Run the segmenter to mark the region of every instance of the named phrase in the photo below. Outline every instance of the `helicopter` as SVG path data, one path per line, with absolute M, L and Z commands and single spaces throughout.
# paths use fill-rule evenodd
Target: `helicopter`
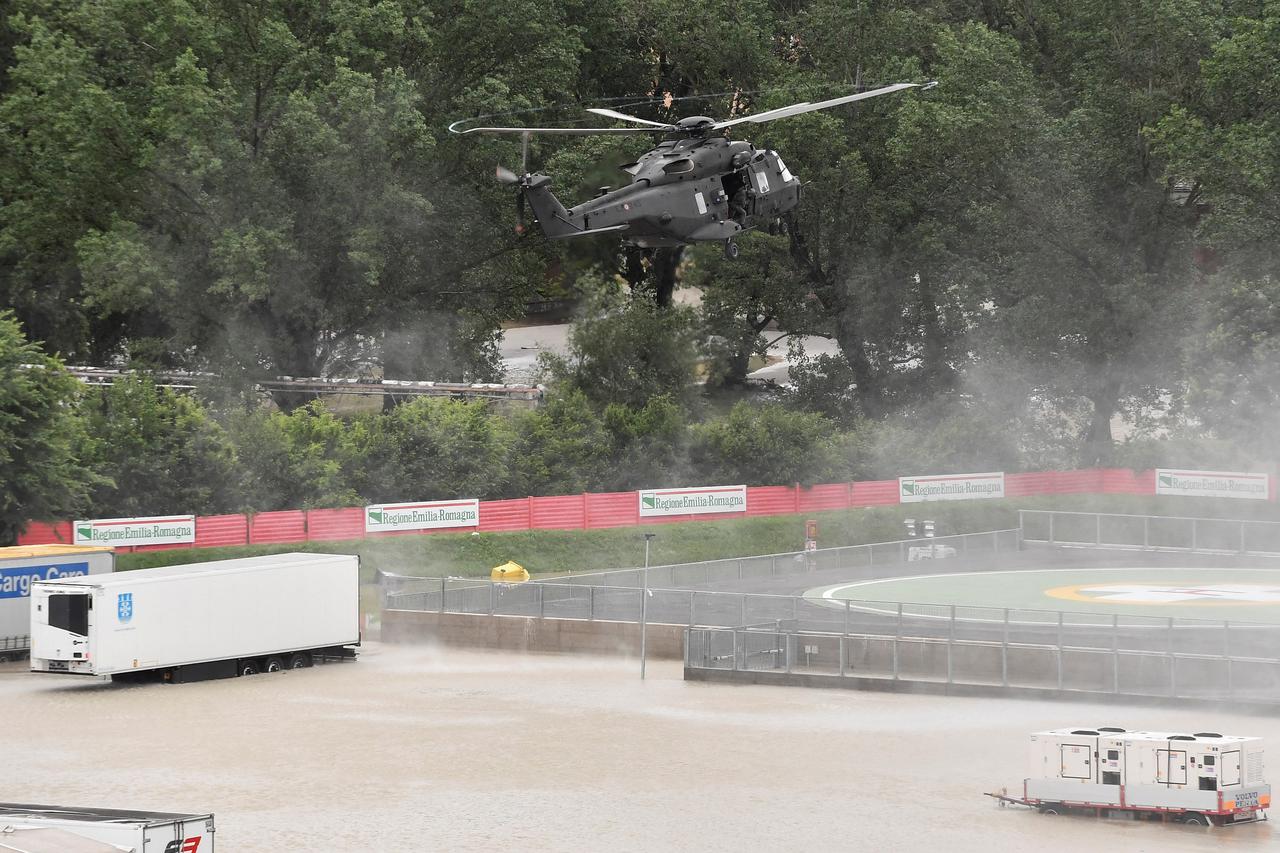
M 518 234 L 526 233 L 523 217 L 526 201 L 546 238 L 561 239 L 616 234 L 628 248 L 649 249 L 680 246 L 702 242 L 723 242 L 726 256 L 735 260 L 741 252 L 735 238 L 745 232 L 765 226 L 772 234 L 787 231 L 786 214 L 801 201 L 802 185 L 775 150 L 756 149 L 747 141 L 732 141 L 720 131 L 745 123 L 759 124 L 914 88 L 929 89 L 938 84 L 934 81 L 926 83 L 899 83 L 814 103 L 803 102 L 751 115 L 718 121 L 706 116 L 688 116 L 673 124 L 651 121 L 606 108 L 587 108 L 588 112 L 639 126 L 631 127 L 462 127 L 469 119 L 451 123 L 449 131 L 461 135 L 477 133 L 521 135 L 522 162 L 520 175 L 500 165 L 494 171 L 499 182 L 517 187 Z M 596 197 L 567 209 L 552 193 L 550 176 L 528 173 L 528 145 L 532 135 L 633 135 L 662 134 L 665 138 L 635 161 L 619 167 L 631 176 L 630 183 L 617 189 L 602 187 Z

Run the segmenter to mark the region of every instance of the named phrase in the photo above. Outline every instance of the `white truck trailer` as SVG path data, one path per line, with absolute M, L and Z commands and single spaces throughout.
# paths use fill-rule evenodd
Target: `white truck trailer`
M 31 671 L 111 677 L 115 680 L 152 679 L 175 682 L 248 675 L 310 666 L 315 661 L 353 657 L 360 641 L 358 556 L 293 553 L 131 571 L 102 576 L 65 578 L 34 583 L 31 594 Z
M 114 571 L 114 551 L 106 547 L 49 544 L 0 548 L 0 660 L 26 656 L 30 645 L 30 589 L 35 582 L 59 578 L 102 574 Z
M 111 846 L 115 850 L 136 853 L 213 853 L 215 829 L 213 814 L 190 814 L 69 807 L 12 803 L 0 803 L 0 845 L 4 844 L 6 834 L 17 841 L 27 831 L 32 831 L 32 839 L 63 832 Z M 57 846 L 35 848 L 53 850 L 75 850 L 82 849 L 60 841 Z
M 1024 781 L 1023 797 L 994 794 L 1000 801 L 1031 806 L 1048 815 L 1084 810 L 1101 816 L 1114 813 L 1204 825 L 1227 825 L 1265 819 L 1264 809 L 1270 807 L 1270 787 L 1264 780 L 1264 746 L 1261 738 L 1224 735 L 1215 732 L 1183 733 L 1133 731 L 1106 727 L 1053 730 L 1031 734 L 1029 775 Z

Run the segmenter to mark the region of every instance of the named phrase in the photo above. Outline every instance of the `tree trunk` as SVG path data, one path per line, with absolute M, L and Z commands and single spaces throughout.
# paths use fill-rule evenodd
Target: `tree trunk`
M 1110 421 L 1118 409 L 1121 387 L 1120 381 L 1112 377 L 1106 377 L 1087 396 L 1093 404 L 1093 411 L 1087 429 L 1082 461 L 1089 465 L 1099 465 L 1104 463 L 1110 458 L 1114 444 Z

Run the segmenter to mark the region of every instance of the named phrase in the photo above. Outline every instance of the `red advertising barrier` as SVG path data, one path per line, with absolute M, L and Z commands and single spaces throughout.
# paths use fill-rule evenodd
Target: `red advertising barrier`
M 306 512 L 306 533 L 308 541 L 339 540 L 361 538 L 365 535 L 364 508 L 311 510 Z
M 137 550 L 356 539 L 365 537 L 363 507 L 319 510 L 267 512 L 250 515 L 198 516 L 194 544 L 143 546 Z M 638 492 L 623 492 L 523 498 L 480 502 L 480 532 L 513 531 L 535 529 L 594 529 L 640 525 Z M 833 484 L 749 487 L 746 516 L 767 516 L 897 504 L 899 499 L 897 479 Z M 1006 474 L 1005 496 L 1018 497 L 1066 494 L 1155 494 L 1155 472 L 1120 469 L 1087 469 Z M 21 545 L 72 543 L 71 521 L 53 522 L 31 522 L 17 541 Z M 716 513 L 645 518 L 645 525 L 739 518 L 743 513 Z M 405 531 L 375 535 L 411 535 L 435 532 L 458 532 L 459 528 L 448 531 Z M 1276 477 L 1271 477 L 1271 500 L 1276 500 Z
M 249 543 L 249 527 L 247 517 L 243 515 L 197 516 L 196 525 L 196 534 L 194 547 L 206 547 L 244 545 Z
M 289 543 L 306 541 L 306 514 L 300 510 L 257 513 L 249 517 L 249 543 L 254 544 Z
M 633 526 L 639 523 L 639 500 L 636 492 L 622 492 L 620 493 L 595 493 L 587 495 L 587 508 L 586 527 L 594 529 L 624 526 Z

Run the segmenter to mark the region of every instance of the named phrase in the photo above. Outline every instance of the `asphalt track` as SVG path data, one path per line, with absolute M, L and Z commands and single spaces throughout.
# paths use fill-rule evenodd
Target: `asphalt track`
M 1065 548 L 1034 548 L 1021 551 L 970 555 L 889 565 L 853 566 L 817 572 L 689 585 L 691 589 L 749 596 L 696 596 L 693 623 L 727 626 L 751 625 L 791 630 L 1070 646 L 1075 648 L 1136 651 L 1274 658 L 1280 646 L 1280 560 L 1266 557 L 1175 552 Z M 1181 590 L 1211 588 L 1211 593 L 1231 584 L 1249 584 L 1249 593 L 1276 594 L 1274 602 L 1225 601 L 1208 596 L 1189 603 Z M 1173 587 L 1175 602 L 1145 603 L 1114 598 L 1132 597 L 1134 585 L 1154 588 Z M 650 618 L 663 622 L 665 606 L 650 599 Z M 669 621 L 686 621 L 678 601 Z

